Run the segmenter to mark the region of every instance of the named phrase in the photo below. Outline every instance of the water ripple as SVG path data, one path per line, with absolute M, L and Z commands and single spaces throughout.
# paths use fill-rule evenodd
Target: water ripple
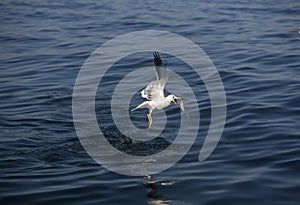
M 298 204 L 300 200 L 298 194 L 300 187 L 299 173 L 300 167 L 300 146 L 299 123 L 300 119 L 299 46 L 299 4 L 295 1 L 218 1 L 205 2 L 189 1 L 153 1 L 149 2 L 80 0 L 74 1 L 4 1 L 0 2 L 1 29 L 0 34 L 0 127 L 1 131 L 0 146 L 1 159 L 0 204 L 156 204 Z M 178 71 L 195 90 L 201 113 L 200 129 L 196 142 L 186 156 L 173 167 L 150 178 L 142 178 L 118 175 L 107 170 L 92 160 L 81 145 L 76 135 L 72 119 L 72 92 L 76 77 L 83 63 L 94 50 L 108 40 L 125 33 L 146 29 L 160 29 L 176 33 L 194 41 L 209 55 L 218 69 L 224 84 L 227 100 L 227 121 L 220 143 L 208 160 L 200 163 L 197 158 L 207 132 L 210 121 L 210 100 L 204 84 L 188 71 L 186 65 L 172 56 L 168 57 L 169 65 Z M 102 123 L 107 123 L 108 137 L 117 144 L 128 143 L 119 139 L 116 131 L 109 121 L 109 105 L 104 103 L 110 99 L 111 88 L 124 73 L 120 72 L 110 76 L 113 80 L 104 82 L 105 89 L 101 91 L 102 102 L 97 104 L 96 112 L 102 116 Z M 131 68 L 152 65 L 152 59 L 145 54 L 135 54 L 115 64 L 117 68 Z M 177 128 L 176 120 L 179 114 L 173 110 L 168 110 L 172 124 L 170 132 Z M 138 126 L 142 126 L 146 123 L 133 116 Z M 165 141 L 169 142 L 173 140 L 171 136 L 166 136 Z M 158 147 L 163 145 L 153 143 Z

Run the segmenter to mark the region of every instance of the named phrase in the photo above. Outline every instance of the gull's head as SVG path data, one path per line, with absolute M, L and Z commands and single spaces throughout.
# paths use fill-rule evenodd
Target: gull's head
M 172 101 L 177 107 L 178 105 L 177 99 L 178 100 L 182 100 L 182 98 L 174 95 L 172 93 L 170 96 L 169 94 L 166 98 L 167 101 L 171 103 Z

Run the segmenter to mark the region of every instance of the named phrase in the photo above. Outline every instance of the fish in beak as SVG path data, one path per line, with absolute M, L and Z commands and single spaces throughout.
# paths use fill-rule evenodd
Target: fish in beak
M 181 111 L 184 111 L 185 110 L 184 105 L 182 99 L 180 102 L 180 107 Z
M 180 106 L 180 108 L 183 112 L 185 110 L 184 107 L 183 100 L 184 99 L 178 96 L 176 96 L 176 97 L 173 101 L 176 106 Z M 178 100 L 180 100 L 180 103 L 178 103 Z

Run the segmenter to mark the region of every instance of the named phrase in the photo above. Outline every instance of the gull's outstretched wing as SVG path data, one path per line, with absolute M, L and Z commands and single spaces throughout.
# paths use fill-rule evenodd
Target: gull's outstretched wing
M 160 101 L 164 99 L 164 95 L 163 88 L 160 82 L 156 80 L 157 81 L 151 81 L 153 82 L 149 83 L 147 87 L 143 90 L 141 92 L 142 97 L 152 101 Z
M 147 87 L 143 90 L 141 92 L 142 97 L 152 101 L 162 101 L 164 98 L 164 88 L 167 81 L 169 77 L 166 67 L 163 63 L 161 59 L 160 55 L 158 52 L 154 52 L 153 54 L 154 58 L 154 62 L 156 75 L 156 80 L 149 83 Z
M 163 90 L 166 83 L 169 78 L 169 75 L 166 66 L 164 65 L 159 53 L 160 52 L 155 51 L 153 54 L 154 58 L 154 63 L 156 75 L 157 82 L 158 80 L 162 87 Z

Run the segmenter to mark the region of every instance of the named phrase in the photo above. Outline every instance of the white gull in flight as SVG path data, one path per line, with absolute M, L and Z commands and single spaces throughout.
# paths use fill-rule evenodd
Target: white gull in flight
M 160 110 L 169 106 L 170 106 L 171 102 L 173 102 L 177 107 L 178 105 L 177 100 L 180 100 L 180 107 L 183 112 L 184 110 L 183 100 L 181 97 L 173 95 L 174 94 L 168 95 L 166 98 L 164 95 L 164 88 L 166 83 L 169 78 L 169 74 L 168 74 L 166 66 L 164 65 L 158 52 L 154 52 L 153 54 L 154 58 L 154 63 L 156 75 L 156 80 L 153 81 L 149 83 L 147 87 L 143 90 L 141 92 L 142 97 L 147 99 L 148 100 L 144 102 L 139 105 L 135 108 L 130 111 L 133 111 L 142 108 L 147 108 L 149 109 L 149 113 L 147 115 L 149 121 L 148 122 L 149 129 L 152 125 L 152 114 L 153 110 L 157 109 Z

